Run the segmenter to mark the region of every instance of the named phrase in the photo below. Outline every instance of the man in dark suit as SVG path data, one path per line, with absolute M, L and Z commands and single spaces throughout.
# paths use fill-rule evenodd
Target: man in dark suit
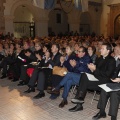
M 120 100 L 120 90 L 118 91 L 107 92 L 103 90 L 102 89 L 101 93 L 97 108 L 101 110 L 94 116 L 93 117 L 92 119 L 95 120 L 97 120 L 101 118 L 105 118 L 106 116 L 105 110 L 106 106 L 107 103 L 109 98 L 110 98 L 110 102 L 109 115 L 111 116 L 111 120 L 117 120 L 117 116 Z M 120 82 L 119 84 L 120 80 L 120 64 L 119 64 L 115 71 L 115 73 L 113 77 L 114 77 L 112 80 L 113 83 L 110 83 L 108 84 L 111 89 L 117 89 L 115 88 L 119 89 L 118 88 L 120 89 Z M 115 76 L 116 75 L 118 76 Z
M 74 103 L 77 104 L 74 108 L 69 109 L 69 111 L 73 112 L 81 110 L 83 110 L 83 106 L 81 105 L 85 102 L 84 101 L 87 91 L 87 89 L 91 89 L 94 90 L 98 89 L 98 85 L 110 82 L 110 78 L 111 78 L 114 72 L 116 64 L 115 59 L 112 57 L 110 55 L 112 49 L 111 45 L 106 43 L 107 44 L 103 44 L 101 48 L 101 57 L 97 59 L 96 64 L 95 62 L 95 66 L 93 63 L 88 64 L 88 67 L 91 71 L 95 78 L 96 78 L 100 81 L 90 81 L 85 73 L 82 74 L 80 80 L 79 85 L 79 89 L 78 87 L 77 93 L 74 99 L 70 100 Z
M 21 63 L 22 65 L 21 64 L 21 68 L 20 72 L 21 70 L 20 75 L 20 80 L 21 80 L 18 85 L 19 86 L 26 85 L 28 83 L 29 79 L 27 76 L 26 71 L 28 67 L 23 65 L 28 65 L 30 63 L 37 60 L 36 59 L 36 58 L 32 51 L 30 49 L 26 49 L 25 51 L 24 49 L 23 57 L 21 58 L 25 58 L 25 62 Z M 20 56 L 20 55 L 19 54 L 19 56 Z
M 34 70 L 33 74 L 34 74 L 30 80 L 28 84 L 32 89 L 30 89 L 27 91 L 25 92 L 29 93 L 33 91 L 34 91 L 34 85 L 35 87 L 36 78 L 38 80 L 37 84 L 37 88 L 40 92 L 33 98 L 38 99 L 45 96 L 44 90 L 45 88 L 45 83 L 47 82 L 46 79 L 46 78 L 50 76 L 51 72 L 51 69 L 47 69 L 47 71 L 48 72 L 45 72 L 46 70 L 39 70 L 41 71 L 37 70 Z M 60 63 L 60 58 L 61 54 L 59 52 L 59 45 L 57 44 L 53 44 L 51 50 L 53 54 L 53 55 L 51 60 L 49 60 L 49 66 L 47 67 L 52 68 L 55 66 L 58 66 Z M 46 75 L 47 74 L 47 77 Z

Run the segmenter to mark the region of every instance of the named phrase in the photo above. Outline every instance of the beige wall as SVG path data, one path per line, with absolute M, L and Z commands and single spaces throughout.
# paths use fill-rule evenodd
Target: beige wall
M 110 36 L 112 35 L 110 34 L 109 33 L 109 29 L 114 29 L 112 28 L 114 27 L 111 28 L 111 26 L 109 26 L 110 18 L 110 6 L 109 8 L 110 5 L 119 4 L 120 2 L 120 0 L 103 0 L 102 9 L 101 17 L 100 24 L 100 33 L 104 35 L 106 38 L 109 34 Z
M 59 32 L 66 33 L 64 32 L 68 31 L 68 21 L 67 23 L 68 20 L 67 15 L 61 10 L 62 11 L 56 10 L 52 10 L 49 14 L 49 19 L 48 26 L 52 31 L 53 32 L 56 34 L 61 33 Z M 57 23 L 56 20 L 56 16 L 57 14 L 61 14 L 61 23 Z
M 3 2 L 5 1 L 1 0 L 0 1 L 0 32 L 4 32 L 5 27 L 4 16 L 4 9 Z
M 48 28 L 52 28 L 52 31 L 56 33 L 63 32 L 63 33 L 67 31 L 68 29 L 68 23 L 70 27 L 70 30 L 76 31 L 76 30 L 78 31 L 80 27 L 80 24 L 89 24 L 90 26 L 90 33 L 94 32 L 98 35 L 100 34 L 104 34 L 106 37 L 108 34 L 108 23 L 109 19 L 110 9 L 108 5 L 112 5 L 115 4 L 120 3 L 120 0 L 102 0 L 103 2 L 102 7 L 97 7 L 98 9 L 97 13 L 95 10 L 96 6 L 90 6 L 89 4 L 89 9 L 88 13 L 81 13 L 75 10 L 71 13 L 73 14 L 66 14 L 63 12 L 61 12 L 62 23 L 61 24 L 57 24 L 56 21 L 56 13 L 58 13 L 61 11 L 57 10 L 51 11 L 43 10 L 39 8 L 33 6 L 30 0 L 7 0 L 3 5 L 3 1 L 5 0 L 0 0 L 0 18 L 1 16 L 0 23 L 0 31 L 4 31 L 4 27 L 6 32 L 14 32 L 13 23 L 14 22 L 28 22 L 33 20 L 36 24 L 36 35 L 40 36 L 44 36 L 48 35 Z M 100 4 L 101 0 L 88 0 L 90 1 L 99 2 Z M 27 6 L 24 9 L 21 8 L 19 7 L 23 5 Z M 70 17 L 70 15 L 73 15 L 73 17 Z M 22 10 L 25 9 L 24 12 Z M 5 11 L 4 9 L 5 7 Z M 4 18 L 3 16 L 4 14 Z M 59 7 L 60 9 L 60 6 Z

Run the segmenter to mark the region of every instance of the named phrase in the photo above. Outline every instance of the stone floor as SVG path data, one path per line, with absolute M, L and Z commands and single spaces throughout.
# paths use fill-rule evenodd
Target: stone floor
M 26 94 L 22 92 L 27 89 L 27 86 L 18 87 L 17 85 L 18 81 L 14 83 L 9 80 L 5 79 L 1 80 L 0 78 L 0 120 L 91 120 L 92 116 L 96 114 L 98 110 L 96 109 L 97 103 L 97 101 L 93 101 L 93 103 L 92 105 L 90 104 L 93 94 L 89 93 L 87 95 L 84 106 L 84 110 L 78 112 L 72 113 L 67 110 L 75 105 L 71 103 L 70 100 L 73 97 L 70 95 L 69 94 L 68 101 L 70 103 L 63 108 L 62 109 L 58 107 L 58 106 L 62 99 L 61 100 L 61 96 L 55 100 L 50 100 L 49 97 L 50 95 L 46 93 L 46 95 L 44 98 L 40 99 L 33 99 L 33 95 L 34 96 L 38 93 L 37 89 L 35 93 Z M 104 120 L 110 120 L 110 118 L 108 115 L 107 118 L 103 119 Z M 120 112 L 119 110 L 118 119 L 119 120 L 120 120 Z M 109 109 L 105 110 L 108 111 L 108 110 Z

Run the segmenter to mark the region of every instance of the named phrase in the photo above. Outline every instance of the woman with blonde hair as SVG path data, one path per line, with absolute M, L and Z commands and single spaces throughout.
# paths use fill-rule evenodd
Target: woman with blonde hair
M 60 65 L 58 66 L 68 68 L 66 69 L 70 72 L 72 72 L 72 66 L 70 64 L 70 60 L 75 59 L 77 59 L 76 54 L 74 52 L 74 48 L 69 45 L 67 46 L 66 47 L 66 48 L 65 52 L 66 50 L 66 55 L 61 56 L 60 61 Z M 63 76 L 56 75 L 52 75 L 52 88 L 54 88 L 60 83 L 63 78 Z M 53 94 L 51 94 L 50 99 L 55 99 L 60 95 Z M 46 91 L 49 93 L 52 91 L 50 90 Z

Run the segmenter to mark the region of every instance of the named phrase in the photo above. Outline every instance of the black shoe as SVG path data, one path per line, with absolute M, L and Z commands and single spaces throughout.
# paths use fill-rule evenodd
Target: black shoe
M 28 90 L 24 91 L 24 93 L 28 93 L 35 92 L 35 88 L 29 88 Z
M 77 104 L 76 106 L 68 110 L 71 112 L 74 112 L 83 110 L 83 108 L 82 104 Z
M 13 79 L 13 77 L 8 77 L 9 80 Z
M 62 100 L 62 101 L 59 105 L 60 108 L 62 108 L 66 105 L 68 104 L 67 100 Z
M 58 99 L 56 98 L 60 96 L 59 95 L 51 94 L 51 96 L 49 98 L 52 100 Z
M 2 75 L 0 78 L 3 79 L 7 77 L 6 75 Z
M 26 85 L 28 84 L 23 81 L 20 81 L 18 85 L 16 86 L 21 86 Z
M 111 116 L 111 120 L 117 120 L 117 117 L 115 116 Z
M 75 104 L 84 103 L 84 99 L 80 98 L 73 98 L 72 100 L 71 98 L 71 102 Z
M 19 80 L 20 79 L 15 78 L 11 81 L 14 82 L 15 82 Z
M 98 113 L 94 116 L 93 116 L 92 120 L 97 120 L 101 118 L 106 118 L 106 113 L 102 114 L 100 112 Z
M 45 95 L 44 91 L 43 93 L 40 92 L 35 96 L 32 98 L 37 99 L 44 97 Z

